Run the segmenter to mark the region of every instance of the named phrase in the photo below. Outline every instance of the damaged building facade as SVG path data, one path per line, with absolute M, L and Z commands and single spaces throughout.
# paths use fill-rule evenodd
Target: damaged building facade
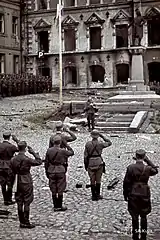
M 133 14 L 138 6 L 145 20 L 143 28 L 143 38 L 141 43 L 146 49 L 144 56 L 144 71 L 146 84 L 160 80 L 160 13 L 160 1 L 142 0 L 140 5 L 139 1 L 113 0 L 64 0 L 64 4 L 62 20 L 62 40 L 63 62 L 63 87 L 68 88 L 75 87 L 80 87 L 84 88 L 98 86 L 112 87 L 121 84 L 127 84 L 131 75 L 131 57 L 130 48 L 132 45 L 132 32 Z M 29 73 L 39 74 L 52 77 L 53 87 L 59 85 L 59 54 L 58 25 L 56 19 L 56 9 L 58 0 L 29 0 L 26 2 L 25 21 L 25 37 L 24 48 L 27 56 L 26 69 Z

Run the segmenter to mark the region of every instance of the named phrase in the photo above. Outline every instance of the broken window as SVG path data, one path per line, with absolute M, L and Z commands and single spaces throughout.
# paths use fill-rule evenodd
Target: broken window
M 124 25 L 117 25 L 116 28 L 116 47 L 119 48 L 124 47 L 128 47 L 128 27 L 125 23 Z
M 105 69 L 101 66 L 97 65 L 93 65 L 90 67 L 92 79 L 92 82 L 99 82 L 103 83 L 104 81 Z
M 75 0 L 65 0 L 64 3 L 65 8 L 66 7 L 75 6 Z
M 4 15 L 2 14 L 0 14 L 0 33 L 4 33 Z
M 160 17 L 158 16 L 153 17 L 151 20 L 148 21 L 148 42 L 150 46 L 156 45 L 160 45 L 160 30 L 159 32 L 160 26 Z
M 100 0 L 90 0 L 90 4 L 100 4 Z
M 39 0 L 39 9 L 47 9 L 47 0 Z
M 38 33 L 39 41 L 39 51 L 45 51 L 43 52 L 48 53 L 49 51 L 49 41 L 48 37 L 49 39 L 48 32 L 49 31 L 42 31 Z
M 68 83 L 69 84 L 77 85 L 77 71 L 76 67 L 72 66 L 70 67 L 66 67 L 65 70 L 65 87 Z
M 99 27 L 91 27 L 90 30 L 90 49 L 101 49 L 101 28 Z
M 126 84 L 128 83 L 129 73 L 129 65 L 127 64 L 118 64 L 117 66 L 116 64 L 117 76 L 117 83 L 120 84 Z
M 65 29 L 64 32 L 65 49 L 65 51 L 72 51 L 76 50 L 76 40 L 75 33 L 75 29 L 71 28 L 67 28 L 69 29 Z

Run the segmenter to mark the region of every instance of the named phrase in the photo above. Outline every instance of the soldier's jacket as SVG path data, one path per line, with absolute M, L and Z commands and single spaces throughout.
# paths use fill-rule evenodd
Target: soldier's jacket
M 49 148 L 53 147 L 54 145 L 54 139 L 57 135 L 60 136 L 61 136 L 61 143 L 60 147 L 63 148 L 65 148 L 65 144 L 64 146 L 63 141 L 70 142 L 74 141 L 72 140 L 74 139 L 70 136 L 64 134 L 64 133 L 58 131 L 54 134 L 56 135 L 51 136 L 49 142 Z
M 35 159 L 31 158 L 27 156 L 23 153 L 19 153 L 19 154 L 11 159 L 11 169 L 13 173 L 18 175 L 18 185 L 23 183 L 25 188 L 25 184 L 31 184 L 32 186 L 33 180 L 32 182 L 32 177 L 30 173 L 30 170 L 32 166 L 38 166 L 42 164 L 42 161 L 38 153 L 36 155 Z
M 128 166 L 124 180 L 123 185 L 123 194 L 125 199 L 136 196 L 142 197 L 140 198 L 150 199 L 150 189 L 148 185 L 148 181 L 150 176 L 156 175 L 158 172 L 157 168 L 152 167 L 144 164 L 143 161 L 138 161 L 134 164 L 132 164 Z
M 94 104 L 87 101 L 84 111 L 85 111 L 87 115 L 90 114 L 95 114 L 95 113 L 97 110 Z
M 66 162 L 66 158 L 67 158 L 74 155 L 74 152 L 71 150 L 68 151 L 68 150 L 63 149 L 56 146 L 49 148 L 47 151 L 45 159 L 45 169 L 47 174 L 58 173 L 65 173 L 66 171 L 64 165 Z
M 10 161 L 13 156 L 16 153 L 14 152 L 18 152 L 18 148 L 14 145 L 12 144 L 8 141 L 4 140 L 1 144 L 0 142 L 0 169 L 8 169 L 10 165 Z
M 84 163 L 87 169 L 88 167 L 93 168 L 102 164 L 103 162 L 103 160 L 101 156 L 102 152 L 103 149 L 111 145 L 111 143 L 109 142 L 103 142 L 96 140 L 97 141 L 93 140 L 95 141 L 88 141 L 85 146 L 84 155 Z

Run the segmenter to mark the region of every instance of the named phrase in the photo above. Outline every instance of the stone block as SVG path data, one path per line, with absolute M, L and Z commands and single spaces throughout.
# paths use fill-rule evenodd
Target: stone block
M 137 112 L 131 123 L 129 127 L 129 132 L 135 133 L 138 132 L 143 123 L 147 117 L 148 113 L 147 111 L 140 111 L 138 112 Z

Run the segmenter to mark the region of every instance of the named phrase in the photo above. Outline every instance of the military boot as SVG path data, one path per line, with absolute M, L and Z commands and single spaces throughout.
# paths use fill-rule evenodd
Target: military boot
M 57 211 L 58 207 L 58 199 L 56 195 L 52 195 L 53 203 L 54 207 L 54 211 Z
M 30 223 L 29 218 L 29 211 L 24 211 L 24 224 L 21 224 L 21 228 L 26 228 L 30 229 L 35 228 L 35 225 Z
M 7 196 L 7 201 L 6 205 L 11 205 L 15 204 L 15 201 L 12 200 L 12 187 L 8 187 Z
M 100 195 L 100 191 L 101 185 L 100 183 L 96 183 L 96 191 L 97 199 L 99 200 L 103 199 L 103 196 Z
M 24 212 L 22 210 L 18 210 L 18 215 L 20 224 L 20 228 L 23 228 L 24 223 L 25 225 L 24 216 Z
M 92 201 L 97 201 L 98 200 L 96 192 L 96 186 L 95 185 L 91 185 L 91 189 L 92 197 Z
M 66 211 L 67 209 L 67 207 L 63 206 L 62 207 L 63 199 L 63 195 L 59 195 L 58 198 L 58 209 L 57 207 L 56 211 Z

